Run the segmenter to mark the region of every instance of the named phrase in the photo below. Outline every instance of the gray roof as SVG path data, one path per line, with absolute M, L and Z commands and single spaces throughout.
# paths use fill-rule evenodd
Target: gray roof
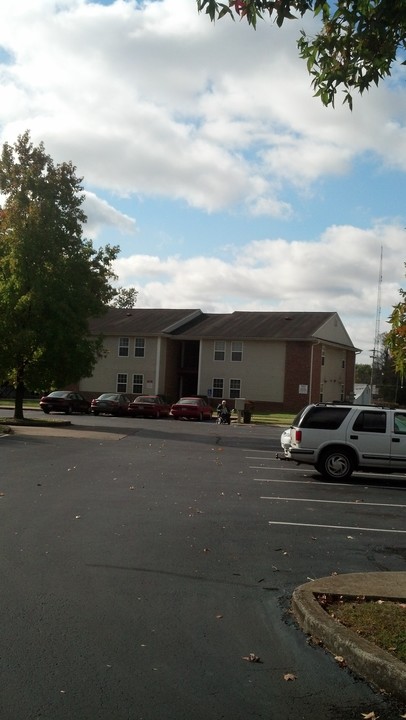
M 113 335 L 117 336 L 138 334 L 143 335 L 161 335 L 180 323 L 184 324 L 197 314 L 201 314 L 201 310 L 191 309 L 144 309 L 140 308 L 132 309 L 128 309 L 108 308 L 107 312 L 103 317 L 92 319 L 89 324 L 89 329 L 92 335 L 102 334 L 106 336 Z
M 187 338 L 194 337 L 220 339 L 249 339 L 300 340 L 309 339 L 314 336 L 323 324 L 337 313 L 331 312 L 254 312 L 236 311 L 230 314 L 203 314 L 188 326 L 178 328 L 174 334 Z
M 147 309 L 137 308 L 129 310 L 114 308 L 109 308 L 105 316 L 92 320 L 90 324 L 91 334 L 102 334 L 106 336 L 138 335 L 149 336 L 163 335 L 193 340 L 203 338 L 230 340 L 236 339 L 309 340 L 316 337 L 321 327 L 337 313 L 333 312 L 252 312 L 238 311 L 220 314 L 207 314 L 198 309 Z

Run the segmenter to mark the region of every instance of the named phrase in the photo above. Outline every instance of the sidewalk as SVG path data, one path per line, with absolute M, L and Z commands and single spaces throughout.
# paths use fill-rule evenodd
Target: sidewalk
M 329 616 L 316 599 L 316 595 L 321 594 L 343 596 L 347 598 L 364 597 L 369 599 L 398 600 L 406 603 L 406 572 L 379 572 L 375 573 L 358 573 L 338 575 L 322 578 L 300 586 L 293 592 L 292 605 L 294 615 L 301 628 L 307 633 L 323 643 L 326 648 L 335 655 L 343 657 L 349 668 L 379 689 L 391 694 L 402 701 L 406 701 L 406 665 L 385 651 L 356 634 Z

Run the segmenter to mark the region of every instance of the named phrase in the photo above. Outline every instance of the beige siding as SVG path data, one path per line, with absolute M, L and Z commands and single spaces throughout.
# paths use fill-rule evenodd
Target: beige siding
M 324 357 L 324 365 L 321 366 L 321 383 L 323 390 L 323 402 L 329 402 L 346 399 L 340 395 L 344 391 L 346 372 L 345 366 L 346 354 L 345 350 L 338 349 L 326 346 L 322 350 L 322 357 Z
M 322 325 L 316 334 L 317 338 L 330 342 L 347 346 L 352 345 L 351 340 L 339 316 L 336 314 Z
M 276 342 L 244 341 L 242 361 L 231 361 L 231 342 L 225 342 L 225 361 L 214 360 L 214 340 L 204 340 L 201 346 L 201 368 L 199 393 L 206 394 L 212 389 L 214 378 L 222 378 L 224 382 L 224 397 L 229 398 L 230 379 L 237 379 L 241 381 L 241 387 L 240 396 L 249 399 L 256 399 L 271 402 L 283 402 L 285 356 L 285 344 Z
M 80 383 L 80 390 L 94 393 L 109 392 L 115 392 L 117 388 L 117 374 L 122 373 L 127 374 L 127 393 L 132 394 L 133 388 L 133 374 L 143 375 L 143 393 L 156 393 L 156 374 L 158 365 L 157 360 L 158 338 L 145 338 L 145 357 L 134 357 L 134 346 L 135 338 L 130 338 L 128 357 L 119 357 L 119 337 L 108 337 L 103 341 L 107 356 L 100 359 L 96 366 L 92 377 L 82 379 Z M 161 367 L 161 374 L 165 369 Z

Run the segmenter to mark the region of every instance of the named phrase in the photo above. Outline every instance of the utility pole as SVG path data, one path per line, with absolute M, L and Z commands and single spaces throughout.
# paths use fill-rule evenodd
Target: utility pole
M 378 284 L 376 314 L 375 326 L 374 343 L 374 347 L 372 351 L 371 378 L 371 399 L 373 395 L 373 384 L 376 379 L 376 365 L 379 359 L 380 355 L 381 338 L 380 333 L 381 303 L 382 270 L 383 256 L 383 247 L 381 244 L 380 253 L 380 258 Z

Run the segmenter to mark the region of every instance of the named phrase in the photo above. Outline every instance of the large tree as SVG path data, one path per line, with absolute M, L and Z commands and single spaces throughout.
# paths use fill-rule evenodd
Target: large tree
M 363 92 L 373 84 L 377 85 L 386 76 L 390 75 L 391 69 L 397 58 L 404 58 L 406 39 L 406 2 L 402 0 L 337 0 L 331 3 L 324 0 L 230 0 L 227 4 L 213 0 L 197 0 L 198 10 L 206 12 L 213 21 L 227 15 L 244 19 L 255 28 L 258 20 L 267 15 L 276 20 L 277 25 L 281 26 L 286 19 L 295 19 L 309 12 L 320 19 L 320 30 L 310 37 L 301 30 L 298 42 L 299 54 L 307 63 L 315 93 L 325 105 L 333 105 L 339 86 L 344 89 L 344 101 L 352 108 L 352 91 Z
M 399 375 L 401 379 L 401 385 L 403 386 L 406 373 L 406 291 L 401 288 L 400 293 L 402 299 L 398 304 L 394 306 L 391 314 L 389 320 L 392 327 L 385 339 L 385 343 L 389 350 L 396 371 Z
M 67 385 L 91 374 L 97 359 L 103 351 L 101 338 L 89 338 L 88 319 L 102 315 L 115 292 L 110 283 L 115 278 L 111 263 L 117 257 L 118 247 L 107 246 L 95 251 L 92 242 L 82 237 L 86 217 L 81 207 L 84 199 L 80 178 L 75 175 L 75 167 L 69 162 L 56 165 L 45 151 L 43 143 L 35 147 L 26 131 L 12 146 L 6 142 L 3 146 L 0 161 L 0 284 L 0 381 L 11 381 L 16 388 L 15 419 L 23 419 L 23 400 L 25 386 L 36 390 Z

